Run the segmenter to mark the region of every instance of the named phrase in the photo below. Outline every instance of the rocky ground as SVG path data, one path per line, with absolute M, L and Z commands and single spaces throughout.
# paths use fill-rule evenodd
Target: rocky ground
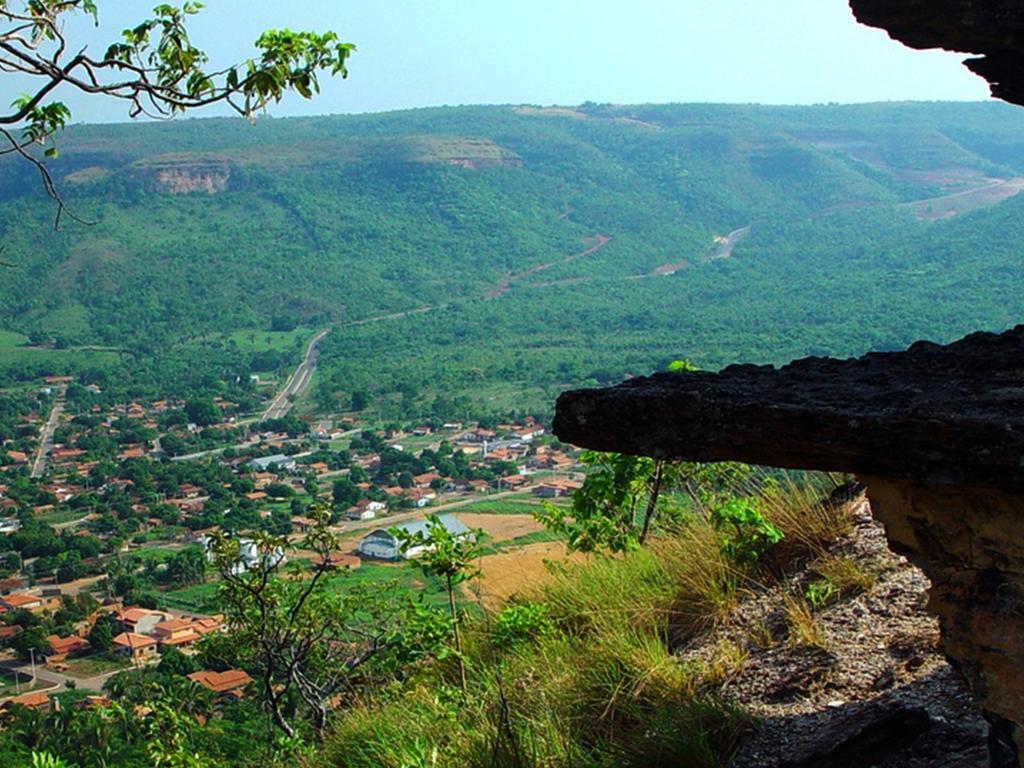
M 853 531 L 824 557 L 855 564 L 864 582 L 811 607 L 806 599 L 809 585 L 821 582 L 820 557 L 743 602 L 726 626 L 679 653 L 683 661 L 721 670 L 723 658 L 731 659 L 716 684 L 720 693 L 760 719 L 756 729 L 741 749 L 734 764 L 738 768 L 982 768 L 1016 766 L 1016 758 L 990 746 L 990 726 L 968 692 L 963 679 L 941 654 L 937 621 L 925 612 L 929 582 L 922 572 L 888 549 L 881 525 L 873 519 L 866 499 L 855 501 Z

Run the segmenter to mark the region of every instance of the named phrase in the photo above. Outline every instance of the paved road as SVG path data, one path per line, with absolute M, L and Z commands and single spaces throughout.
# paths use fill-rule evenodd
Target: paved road
M 49 417 L 41 432 L 39 447 L 31 471 L 31 478 L 39 478 L 45 475 L 47 459 L 53 447 L 53 436 L 65 404 L 65 398 L 67 389 L 67 385 L 61 385 L 57 391 L 57 396 Z
M 79 678 L 49 669 L 37 660 L 35 670 L 37 680 L 46 687 L 47 692 L 57 692 L 66 689 L 69 681 L 73 683 L 75 688 L 79 690 L 86 690 L 97 693 L 102 691 L 103 685 L 109 678 L 126 669 L 119 669 L 97 676 L 89 678 Z M 32 666 L 20 660 L 8 660 L 0 662 L 0 667 L 13 677 L 13 673 L 17 671 L 21 680 L 27 683 L 32 678 Z
M 293 401 L 299 397 L 308 386 L 316 367 L 320 352 L 320 342 L 331 330 L 326 329 L 315 336 L 308 345 L 304 359 L 269 406 L 262 416 L 262 420 L 276 419 L 284 417 L 292 407 Z

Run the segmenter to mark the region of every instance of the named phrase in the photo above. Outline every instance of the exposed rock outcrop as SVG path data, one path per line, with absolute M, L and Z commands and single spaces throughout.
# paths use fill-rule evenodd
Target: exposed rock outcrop
M 770 366 L 732 366 L 719 373 L 658 374 L 606 389 L 568 392 L 559 397 L 554 429 L 559 438 L 588 448 L 703 461 L 737 460 L 774 466 L 854 472 L 866 481 L 873 508 L 884 524 L 891 545 L 921 567 L 932 581 L 929 609 L 939 617 L 945 653 L 965 674 L 988 711 L 1017 724 L 1016 737 L 1020 742 L 1024 717 L 1024 509 L 1024 325 L 1000 335 L 978 333 L 945 347 L 921 341 L 902 353 L 877 353 L 846 361 L 810 358 L 776 369 Z
M 135 164 L 132 169 L 132 175 L 154 190 L 174 195 L 197 193 L 216 194 L 227 189 L 232 176 L 231 165 L 225 161 L 212 159 L 208 160 L 185 158 L 181 159 L 168 157 L 167 159 L 156 158 Z
M 902 353 L 872 353 L 856 359 L 805 358 L 780 368 L 748 365 L 731 366 L 718 373 L 663 373 L 631 380 L 611 388 L 564 393 L 558 400 L 555 430 L 565 439 L 584 446 L 654 456 L 681 456 L 704 461 L 739 460 L 782 467 L 823 469 L 902 478 L 919 482 L 988 487 L 1024 493 L 1024 325 L 1002 334 L 976 333 L 946 347 L 920 341 Z
M 947 50 L 981 55 L 964 61 L 969 69 L 989 81 L 993 96 L 1018 104 L 1024 104 L 1024 7 L 1015 0 L 851 0 L 850 5 L 857 20 L 866 25 L 885 29 L 893 38 L 915 49 L 943 48 Z
M 710 669 L 729 647 L 738 660 L 715 692 L 757 718 L 757 726 L 744 741 L 730 766 L 739 768 L 1007 768 L 1006 751 L 989 749 L 990 729 L 961 678 L 940 652 L 938 621 L 925 611 L 925 590 L 930 583 L 921 571 L 889 549 L 882 526 L 874 519 L 863 495 L 849 502 L 829 500 L 834 513 L 850 520 L 850 530 L 828 546 L 827 554 L 801 562 L 777 582 L 756 586 L 710 634 L 697 638 L 679 653 L 682 664 Z M 820 566 L 826 562 L 847 562 L 864 580 L 856 587 L 849 587 L 813 610 L 813 632 L 795 633 L 791 611 L 794 595 L 806 595 L 808 585 L 820 578 Z

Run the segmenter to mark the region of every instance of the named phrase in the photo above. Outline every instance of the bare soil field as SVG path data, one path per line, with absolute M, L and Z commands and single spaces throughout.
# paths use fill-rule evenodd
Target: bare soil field
M 578 553 L 568 556 L 564 542 L 543 542 L 528 545 L 514 550 L 483 557 L 480 562 L 482 577 L 467 585 L 475 592 L 479 591 L 481 599 L 487 607 L 496 607 L 515 595 L 528 593 L 552 577 L 544 564 L 548 561 L 560 562 L 581 560 L 584 556 Z
M 457 513 L 456 517 L 464 524 L 469 527 L 482 529 L 487 533 L 490 543 L 505 541 L 544 530 L 544 526 L 535 520 L 531 515 L 522 514 Z

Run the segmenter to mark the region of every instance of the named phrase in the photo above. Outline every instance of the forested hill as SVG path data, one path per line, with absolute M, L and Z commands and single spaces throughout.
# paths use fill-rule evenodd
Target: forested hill
M 944 340 L 971 329 L 1005 327 L 1018 319 L 1022 198 L 1013 198 L 1024 178 L 1024 110 L 994 103 L 779 107 L 698 105 L 438 108 L 376 115 L 257 121 L 193 120 L 166 124 L 79 126 L 67 131 L 52 170 L 74 213 L 98 223 L 52 231 L 53 210 L 31 168 L 8 157 L 0 166 L 3 259 L 14 264 L 0 284 L 0 329 L 73 348 L 100 346 L 120 353 L 88 365 L 130 368 L 142 383 L 159 361 L 187 358 L 199 343 L 225 352 L 231 367 L 206 378 L 242 373 L 250 361 L 228 351 L 231 332 L 334 325 L 319 386 L 323 404 L 342 401 L 356 387 L 387 392 L 438 386 L 440 374 L 556 385 L 649 370 L 666 357 L 686 354 L 709 366 L 746 358 L 777 361 L 808 353 L 848 353 L 899 345 L 921 335 Z M 37 367 L 80 366 L 81 358 L 0 353 L 10 375 L 32 375 Z M 429 310 L 356 326 L 350 323 L 413 310 Z

